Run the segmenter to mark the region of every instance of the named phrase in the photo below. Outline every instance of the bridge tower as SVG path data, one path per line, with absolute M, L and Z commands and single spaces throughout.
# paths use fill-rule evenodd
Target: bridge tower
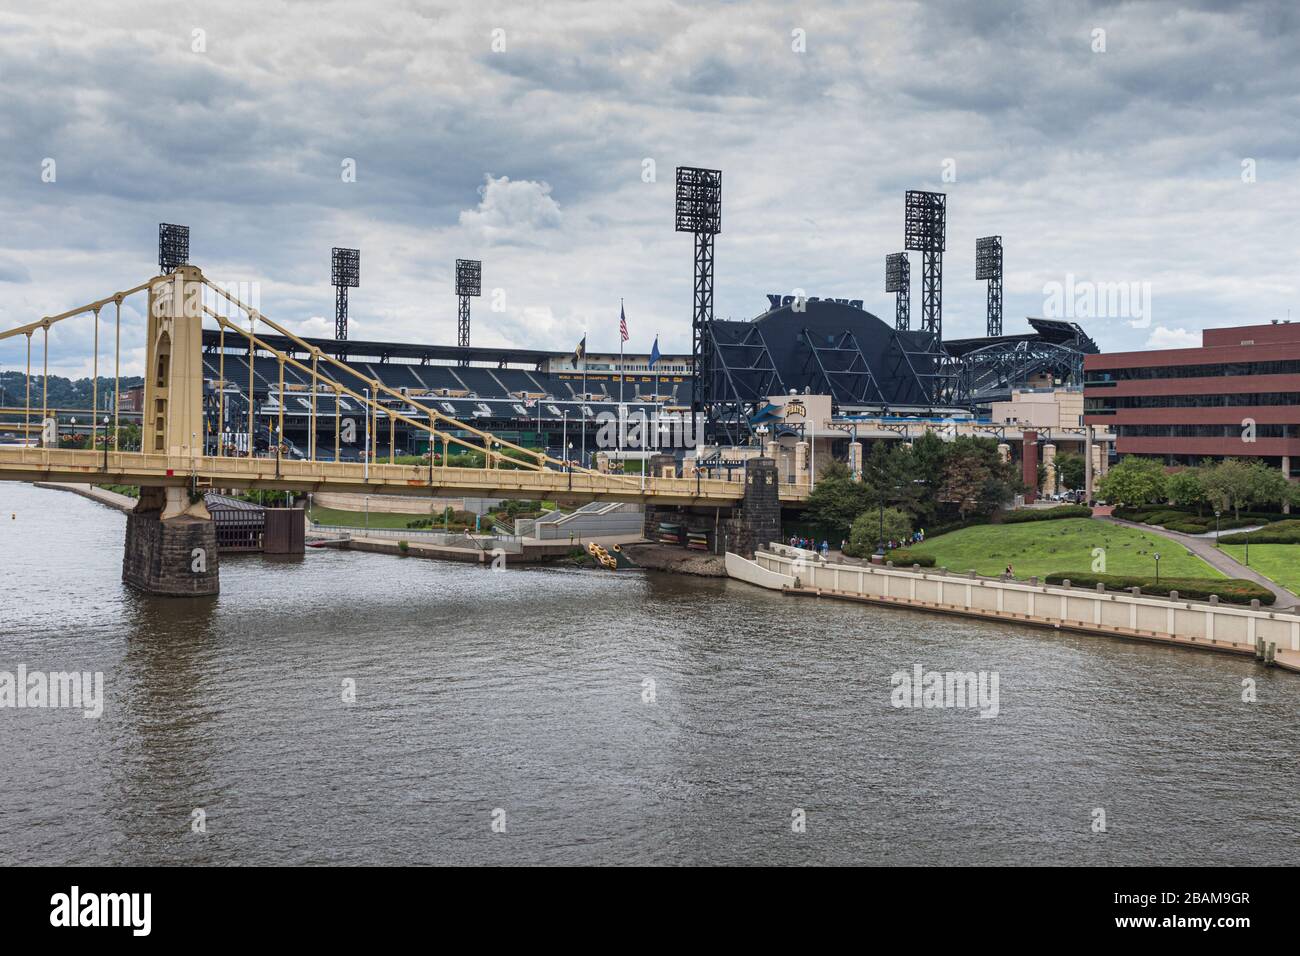
M 144 397 L 143 452 L 178 457 L 191 457 L 203 454 L 203 423 L 202 311 L 201 306 L 202 274 L 196 266 L 184 265 L 150 287 L 148 294 L 147 345 L 147 365 Z
M 147 338 L 142 450 L 147 455 L 166 456 L 169 474 L 195 473 L 204 449 L 202 339 L 202 274 L 196 266 L 182 265 L 150 286 L 148 294 Z M 123 581 L 152 594 L 179 596 L 215 595 L 219 588 L 219 565 L 215 525 L 194 482 L 190 487 L 168 486 L 142 487 L 138 504 L 128 516 L 123 565 Z

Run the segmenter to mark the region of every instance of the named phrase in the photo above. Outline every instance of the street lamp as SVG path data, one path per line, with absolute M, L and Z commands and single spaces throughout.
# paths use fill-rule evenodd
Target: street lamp
M 1155 584 L 1158 588 L 1159 582 L 1159 563 L 1161 556 L 1157 551 L 1153 555 L 1155 562 Z
M 1215 533 L 1216 548 L 1219 547 L 1220 523 L 1221 510 L 1216 509 L 1214 513 L 1216 521 L 1216 535 Z
M 366 387 L 362 389 L 365 396 L 364 410 L 366 415 L 364 436 L 365 442 L 365 450 L 363 458 L 364 463 L 363 470 L 364 468 L 363 480 L 368 483 L 369 475 L 370 453 L 370 424 L 371 412 L 369 396 L 369 388 Z
M 103 471 L 108 472 L 108 456 L 109 438 L 108 429 L 109 417 L 105 415 L 102 421 L 104 433 L 103 443 L 104 445 L 104 462 Z
M 573 445 L 571 441 L 567 443 L 567 449 L 565 453 L 565 466 L 568 473 L 568 490 L 572 492 L 572 457 Z
M 76 418 L 72 417 L 70 420 L 71 431 L 70 438 L 70 444 L 75 446 L 76 440 L 75 425 L 76 427 Z M 56 448 L 57 446 L 57 440 L 56 442 Z

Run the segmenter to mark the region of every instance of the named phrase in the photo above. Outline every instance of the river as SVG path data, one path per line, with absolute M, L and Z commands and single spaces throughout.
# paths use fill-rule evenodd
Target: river
M 70 710 L 0 708 L 0 863 L 47 864 L 804 864 L 1294 864 L 1300 844 L 1300 678 L 1232 657 L 829 601 L 796 600 L 730 581 L 559 568 L 505 569 L 322 549 L 290 561 L 243 554 L 222 559 L 220 597 L 210 600 L 147 598 L 120 583 L 123 515 L 66 492 L 0 484 L 0 670 L 103 672 L 104 714 L 92 720 Z M 992 720 L 973 709 L 910 709 L 891 706 L 891 675 L 919 664 L 928 670 L 997 673 L 1000 708 Z M 1242 702 L 1244 678 L 1256 681 L 1257 703 Z M 344 702 L 345 681 L 355 682 L 355 702 Z

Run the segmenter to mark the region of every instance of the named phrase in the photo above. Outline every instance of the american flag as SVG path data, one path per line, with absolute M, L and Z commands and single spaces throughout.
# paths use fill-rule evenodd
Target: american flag
M 624 343 L 630 339 L 626 319 L 622 303 L 620 304 L 620 331 L 621 339 Z

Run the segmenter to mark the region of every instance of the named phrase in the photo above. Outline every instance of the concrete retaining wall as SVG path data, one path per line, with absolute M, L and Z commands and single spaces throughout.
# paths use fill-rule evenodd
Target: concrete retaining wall
M 728 574 L 759 586 L 873 601 L 1074 630 L 1165 640 L 1252 652 L 1259 641 L 1275 644 L 1279 651 L 1300 651 L 1300 615 L 1205 602 L 1173 601 L 1159 597 L 1054 586 L 889 567 L 836 564 L 775 552 L 792 550 L 775 544 L 772 550 L 758 552 L 751 564 L 772 576 L 761 575 L 728 557 Z
M 576 539 L 607 536 L 634 535 L 641 533 L 644 518 L 642 506 L 628 503 L 592 503 L 566 515 L 546 516 L 535 521 L 532 531 L 534 537 L 544 540 L 568 540 L 571 536 Z

